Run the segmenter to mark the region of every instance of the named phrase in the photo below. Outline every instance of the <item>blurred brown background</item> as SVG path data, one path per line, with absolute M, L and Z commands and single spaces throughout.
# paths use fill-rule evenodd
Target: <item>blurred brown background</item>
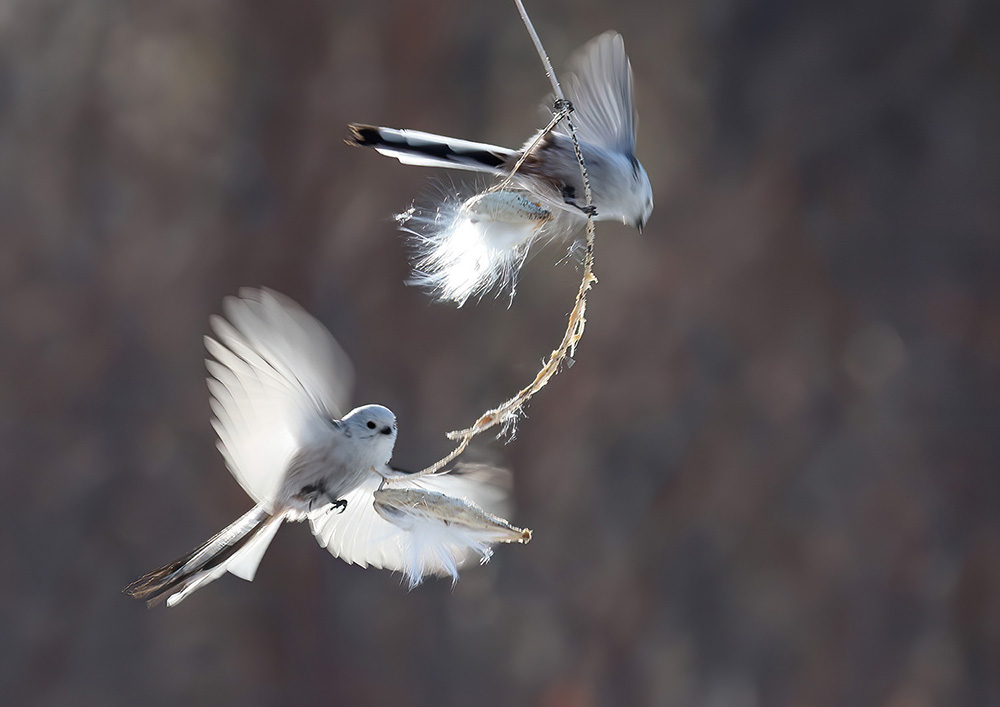
M 989 2 L 820 2 L 705 0 L 531 3 L 534 19 L 558 69 L 575 47 L 608 28 L 622 31 L 634 67 L 640 120 L 639 153 L 655 186 L 656 210 L 643 236 L 614 224 L 601 225 L 588 328 L 575 363 L 535 399 L 511 444 L 485 439 L 479 454 L 514 469 L 518 507 L 511 520 L 536 531 L 530 546 L 500 548 L 489 566 L 469 569 L 455 588 L 433 581 L 408 594 L 394 575 L 347 566 L 321 550 L 302 525 L 281 531 L 252 585 L 227 576 L 175 609 L 151 611 L 120 593 L 126 582 L 204 541 L 250 505 L 215 451 L 204 380 L 202 336 L 223 298 L 245 285 L 268 285 L 295 298 L 331 328 L 359 366 L 358 400 L 391 406 L 401 421 L 396 463 L 416 469 L 450 449 L 443 436 L 526 383 L 559 338 L 580 272 L 558 246 L 542 252 L 527 266 L 513 307 L 502 298 L 454 311 L 405 286 L 406 248 L 390 217 L 442 176 L 344 146 L 347 122 L 358 120 L 517 145 L 545 122 L 538 106 L 548 87 L 511 2 L 173 0 L 169 2 L 10 0 L 0 3 L 0 435 L 4 507 L 0 545 L 0 692 L 10 705 L 211 704 L 578 705 L 886 705 L 1000 705 L 1000 11 Z

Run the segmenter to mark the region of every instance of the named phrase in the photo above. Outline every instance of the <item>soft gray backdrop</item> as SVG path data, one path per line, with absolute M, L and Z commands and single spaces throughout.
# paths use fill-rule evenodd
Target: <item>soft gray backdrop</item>
M 404 285 L 407 253 L 390 217 L 442 176 L 344 146 L 347 122 L 360 120 L 517 145 L 545 122 L 538 106 L 548 87 L 512 3 L 479 1 L 9 0 L 0 3 L 0 430 L 3 511 L 0 538 L 0 700 L 11 705 L 209 704 L 478 705 L 886 705 L 1000 705 L 1000 12 L 989 2 L 649 0 L 532 3 L 535 21 L 558 69 L 573 49 L 607 28 L 622 31 L 634 66 L 640 119 L 639 152 L 654 184 L 657 208 L 643 236 L 611 223 L 599 229 L 595 288 L 577 361 L 535 399 L 510 445 L 484 439 L 478 453 L 515 471 L 518 508 L 511 519 L 536 531 L 530 546 L 500 548 L 490 566 L 468 570 L 455 589 L 436 581 L 407 594 L 395 575 L 350 567 L 324 553 L 301 525 L 281 531 L 252 585 L 227 576 L 176 609 L 151 611 L 119 593 L 129 580 L 193 547 L 249 507 L 213 446 L 202 358 L 208 316 L 242 285 L 267 285 L 294 297 L 332 329 L 359 366 L 358 401 L 388 404 L 400 418 L 397 464 L 421 467 L 449 449 L 443 436 L 526 383 L 559 338 L 580 272 L 558 246 L 533 258 L 512 308 L 493 299 L 455 311 Z

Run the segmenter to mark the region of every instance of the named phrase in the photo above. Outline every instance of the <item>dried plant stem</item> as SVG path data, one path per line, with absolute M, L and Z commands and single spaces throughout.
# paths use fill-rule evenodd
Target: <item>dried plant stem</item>
M 585 314 L 588 293 L 597 280 L 593 273 L 595 236 L 594 214 L 590 182 L 574 124 L 571 117 L 572 107 L 565 99 L 548 57 L 521 1 L 514 0 L 526 28 L 534 43 L 556 97 L 553 118 L 515 165 L 511 172 L 496 188 L 506 188 L 526 157 L 545 136 L 562 120 L 566 121 L 580 168 L 584 189 L 587 219 L 583 275 L 571 313 L 561 342 L 544 363 L 532 382 L 507 401 L 481 415 L 472 426 L 465 429 L 449 432 L 447 438 L 459 443 L 449 454 L 421 471 L 401 477 L 409 480 L 415 477 L 449 472 L 441 470 L 464 452 L 474 437 L 494 427 L 515 419 L 534 395 L 556 375 L 567 358 L 572 358 L 577 345 L 582 338 L 586 322 Z M 391 484 L 395 479 L 390 478 L 384 481 Z
M 532 40 L 553 89 L 554 94 L 558 100 L 563 101 L 564 97 L 557 78 L 547 54 L 524 6 L 522 0 L 514 0 L 517 10 L 528 33 Z
M 598 281 L 592 272 L 592 258 L 585 262 L 584 275 L 579 288 L 573 310 L 570 315 L 565 333 L 559 347 L 552 352 L 532 382 L 503 404 L 486 412 L 469 428 L 448 433 L 447 437 L 453 441 L 460 440 L 465 445 L 475 436 L 497 425 L 512 419 L 524 406 L 560 369 L 561 364 L 568 358 L 574 355 L 575 348 L 583 335 L 585 324 L 586 296 L 593 284 Z
M 586 255 L 588 262 L 593 260 L 594 239 L 595 233 L 593 218 L 592 192 L 586 167 L 580 147 L 575 125 L 572 120 L 572 105 L 566 100 L 549 58 L 521 0 L 514 0 L 523 23 L 532 40 L 552 87 L 555 98 L 556 113 L 549 125 L 536 139 L 515 166 L 513 171 L 504 182 L 505 185 L 542 138 L 556 126 L 560 120 L 565 119 L 569 129 L 584 185 L 586 209 L 588 213 Z

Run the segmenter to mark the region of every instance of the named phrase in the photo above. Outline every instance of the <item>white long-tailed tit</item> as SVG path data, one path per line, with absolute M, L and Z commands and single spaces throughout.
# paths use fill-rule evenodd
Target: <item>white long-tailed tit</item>
M 405 164 L 432 166 L 507 176 L 524 159 L 507 188 L 413 208 L 399 217 L 401 228 L 412 234 L 416 253 L 414 283 L 427 287 L 438 297 L 461 305 L 470 297 L 484 294 L 496 285 L 511 285 L 533 242 L 577 231 L 588 211 L 579 163 L 567 128 L 561 121 L 551 133 L 533 136 L 520 150 L 516 150 L 416 131 L 352 124 L 349 144 L 370 147 Z M 591 188 L 591 212 L 597 220 L 617 220 L 642 230 L 653 210 L 653 197 L 647 173 L 635 156 L 636 114 L 632 99 L 632 73 L 621 36 L 610 31 L 595 38 L 576 53 L 563 86 L 566 97 L 574 107 L 573 117 Z
M 154 605 L 164 599 L 170 607 L 226 572 L 251 581 L 268 546 L 283 521 L 309 521 L 320 545 L 349 563 L 403 572 L 412 588 L 430 574 L 457 577 L 458 568 L 473 555 L 488 560 L 490 543 L 527 541 L 530 535 L 489 512 L 501 510 L 507 498 L 497 471 L 477 467 L 467 472 L 406 480 L 407 473 L 389 466 L 398 429 L 393 412 L 380 405 L 364 405 L 342 415 L 353 378 L 351 362 L 329 332 L 293 301 L 273 291 L 243 289 L 239 298 L 227 298 L 224 304 L 225 319 L 216 315 L 211 321 L 215 338 L 205 337 L 206 346 L 214 360 L 207 360 L 214 425 L 228 469 L 257 504 L 246 514 L 193 551 L 135 581 L 125 591 Z
M 621 35 L 608 31 L 593 39 L 578 51 L 570 63 L 571 69 L 563 86 L 564 93 L 574 108 L 573 117 L 591 186 L 595 219 L 620 221 L 641 230 L 648 220 L 653 208 L 652 190 L 647 174 L 635 155 L 637 118 L 632 98 L 632 72 Z M 352 124 L 350 144 L 370 147 L 405 164 L 431 166 L 507 175 L 536 138 L 532 137 L 520 150 L 516 150 L 416 131 Z M 568 130 L 562 123 L 536 145 L 517 172 L 514 185 L 558 208 L 566 208 L 585 217 L 585 194 L 580 169 Z

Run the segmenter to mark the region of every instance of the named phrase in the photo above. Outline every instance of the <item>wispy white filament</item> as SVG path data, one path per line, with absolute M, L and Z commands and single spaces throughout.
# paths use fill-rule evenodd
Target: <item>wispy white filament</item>
M 471 297 L 480 297 L 495 288 L 508 289 L 513 296 L 517 273 L 527 257 L 531 244 L 541 236 L 552 219 L 552 214 L 538 203 L 513 190 L 494 190 L 477 194 L 458 205 L 457 200 L 443 205 L 431 212 L 415 207 L 397 217 L 401 228 L 412 235 L 415 249 L 414 274 L 409 283 L 425 287 L 442 300 L 451 301 L 461 306 Z

